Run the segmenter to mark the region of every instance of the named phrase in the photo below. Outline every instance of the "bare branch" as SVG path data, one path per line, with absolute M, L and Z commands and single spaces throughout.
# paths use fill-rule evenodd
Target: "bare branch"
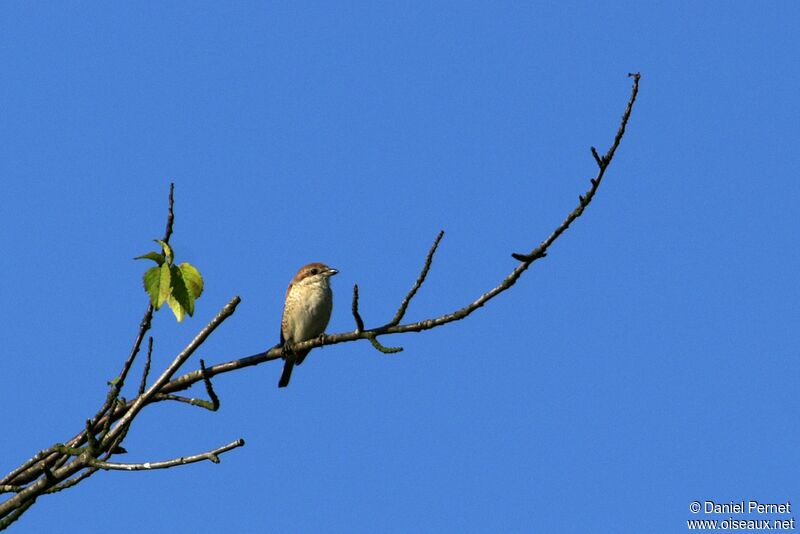
M 50 467 L 48 466 L 44 466 L 43 471 L 44 471 L 45 479 L 49 482 L 54 484 L 54 483 L 58 482 L 58 480 L 53 473 Z
M 220 403 L 219 399 L 214 390 L 209 376 L 206 369 L 204 360 L 200 358 L 200 364 L 201 372 L 206 388 L 207 393 L 211 401 L 211 407 L 207 409 L 209 409 L 212 411 L 216 411 L 220 408 Z
M 389 324 L 371 329 L 365 329 L 325 336 L 324 345 L 330 345 L 364 339 L 372 341 L 378 336 L 411 332 L 421 332 L 463 319 L 495 297 L 511 287 L 535 260 L 546 256 L 548 248 L 583 211 L 592 200 L 596 191 L 620 141 L 631 112 L 638 90 L 639 75 L 632 75 L 634 82 L 631 97 L 622 118 L 622 123 L 612 146 L 603 158 L 605 164 L 597 178 L 591 180 L 592 188 L 583 198 L 582 202 L 551 234 L 547 239 L 530 253 L 525 255 L 520 254 L 514 255 L 521 263 L 495 287 L 481 295 L 471 303 L 453 312 L 433 318 L 405 324 Z M 160 388 L 159 393 L 164 394 L 185 390 L 202 379 L 205 374 L 208 378 L 281 358 L 282 349 L 279 344 L 266 351 L 207 367 L 204 373 L 199 370 L 192 371 L 170 381 Z M 431 263 L 433 254 L 441 237 L 440 233 L 428 254 L 418 281 L 403 301 L 410 300 L 423 281 Z M 320 338 L 314 339 L 294 344 L 293 349 L 297 351 L 319 347 L 324 343 Z M 130 409 L 130 404 L 122 410 L 126 411 Z M 152 400 L 167 400 L 162 397 Z
M 428 253 L 421 272 L 414 285 L 405 297 L 393 319 L 387 324 L 393 326 L 399 324 L 403 317 L 411 300 L 414 296 L 425 280 L 431 265 L 433 257 L 444 234 L 444 231 L 440 231 L 435 240 Z
M 218 397 L 214 391 L 209 377 L 208 378 L 204 360 L 201 358 L 200 363 L 201 371 L 207 392 L 211 400 L 207 400 L 180 396 L 172 394 L 164 394 L 160 393 L 155 395 L 154 401 L 174 401 L 188 404 L 190 405 L 204 408 L 210 411 L 217 411 L 221 405 Z
M 559 226 L 552 232 L 550 236 L 529 254 L 522 254 L 516 253 L 511 255 L 516 259 L 523 262 L 530 263 L 543 256 L 547 249 L 570 225 L 576 219 L 581 216 L 584 210 L 592 200 L 599 186 L 621 140 L 631 113 L 638 91 L 640 75 L 637 73 L 628 75 L 634 79 L 631 95 L 613 143 L 605 155 L 600 159 L 597 154 L 593 148 L 593 153 L 598 160 L 599 171 L 596 177 L 592 179 L 590 188 L 580 199 L 579 206 L 575 208 Z
M 88 443 L 87 447 L 90 454 L 93 455 L 97 454 L 98 450 L 98 444 L 93 428 L 91 420 L 86 420 L 86 434 Z
M 55 452 L 55 447 L 51 447 L 51 448 L 43 450 L 38 453 L 0 480 L 0 484 L 6 485 L 18 477 L 18 475 L 31 468 L 41 461 Z
M 153 397 L 153 402 L 166 401 L 173 401 L 188 404 L 192 406 L 200 407 L 212 411 L 217 411 L 212 402 L 204 399 L 187 397 L 171 394 L 158 394 Z
M 102 440 L 101 447 L 104 448 L 128 426 L 132 420 L 154 395 L 159 392 L 175 373 L 215 329 L 234 313 L 241 299 L 237 296 L 225 305 L 220 311 L 175 358 L 173 361 L 156 381 L 145 393 L 137 397 L 125 414 L 121 418 L 118 423 Z
M 45 475 L 34 482 L 5 502 L 0 503 L 0 518 L 13 514 L 23 506 L 51 488 L 71 477 L 97 460 L 94 456 L 102 451 L 110 451 L 109 455 L 118 447 L 128 430 L 131 422 L 145 404 L 149 403 L 155 394 L 172 376 L 177 370 L 219 325 L 228 317 L 233 314 L 240 299 L 235 297 L 209 322 L 176 358 L 153 385 L 143 394 L 119 410 L 113 409 L 104 417 L 119 418 L 118 424 L 106 434 L 94 448 L 90 446 L 84 451 L 75 450 L 79 444 L 85 441 L 92 432 L 83 431 L 66 444 L 54 447 L 48 451 L 44 461 L 39 464 L 39 472 Z M 56 458 L 57 469 L 50 468 L 45 462 L 52 457 Z M 69 462 L 70 454 L 80 454 Z
M 79 456 L 85 452 L 85 449 L 80 447 L 73 447 L 63 444 L 57 444 L 56 449 L 61 453 L 66 456 Z
M 50 494 L 52 493 L 56 493 L 74 486 L 91 476 L 98 471 L 98 468 L 89 468 L 78 476 L 65 481 L 51 488 L 44 493 Z
M 104 404 L 94 417 L 87 421 L 84 429 L 67 442 L 41 451 L 0 480 L 0 493 L 13 493 L 11 497 L 0 504 L 0 530 L 6 527 L 32 505 L 41 494 L 55 492 L 71 487 L 95 473 L 98 469 L 131 470 L 161 469 L 205 460 L 219 462 L 218 455 L 245 444 L 241 439 L 212 451 L 162 462 L 137 464 L 107 462 L 112 455 L 124 451 L 121 445 L 134 419 L 144 407 L 155 402 L 170 401 L 184 402 L 214 410 L 219 408 L 219 400 L 210 381 L 212 377 L 282 357 L 282 347 L 277 345 L 264 352 L 208 367 L 200 359 L 200 369 L 172 378 L 194 352 L 223 321 L 234 313 L 240 299 L 235 296 L 197 335 L 175 358 L 150 387 L 146 388 L 152 353 L 153 339 L 149 337 L 147 358 L 136 398 L 127 401 L 119 395 L 152 320 L 154 309 L 150 304 L 139 326 L 139 332 L 119 375 L 112 382 Z M 319 337 L 296 344 L 291 349 L 298 351 L 334 344 L 366 339 L 378 350 L 385 353 L 400 352 L 402 348 L 385 347 L 378 340 L 379 336 L 423 331 L 463 319 L 514 284 L 534 261 L 546 256 L 548 249 L 584 211 L 592 201 L 622 139 L 638 92 L 640 74 L 629 74 L 634 79 L 631 95 L 612 145 L 602 157 L 593 146 L 591 151 L 599 170 L 585 194 L 579 196 L 579 204 L 550 235 L 529 253 L 511 255 L 520 262 L 499 284 L 460 309 L 434 318 L 400 325 L 410 303 L 425 280 L 444 232 L 439 233 L 429 251 L 417 280 L 403 300 L 391 321 L 379 327 L 366 329 L 358 310 L 358 285 L 354 286 L 352 312 L 357 327 L 355 331 Z M 174 395 L 202 380 L 211 401 Z M 174 222 L 174 185 L 171 183 L 166 227 L 163 242 L 169 242 Z
M 5 528 L 3 525 L 11 517 L 19 517 L 41 494 L 61 481 L 65 480 L 84 468 L 84 464 L 81 460 L 76 458 L 62 467 L 55 470 L 45 467 L 41 468 L 45 476 L 40 478 L 12 497 L 4 502 L 0 503 L 0 524 L 0 529 Z
M 199 461 L 208 460 L 214 463 L 220 463 L 219 455 L 236 448 L 243 446 L 246 442 L 241 438 L 226 445 L 213 450 L 195 455 L 177 458 L 165 461 L 157 462 L 149 462 L 136 464 L 132 463 L 116 463 L 93 460 L 88 463 L 93 467 L 106 470 L 113 470 L 136 471 L 162 469 L 199 462 Z
M 364 339 L 370 340 L 380 335 L 425 331 L 455 321 L 463 319 L 501 293 L 512 287 L 534 261 L 547 255 L 547 250 L 591 202 L 623 136 L 637 95 L 640 76 L 638 73 L 629 75 L 633 78 L 632 92 L 613 143 L 610 149 L 601 159 L 603 163 L 597 176 L 591 180 L 591 188 L 582 198 L 581 203 L 544 241 L 529 254 L 513 254 L 514 258 L 522 262 L 495 287 L 481 295 L 471 303 L 453 312 L 437 317 L 403 325 L 389 323 L 381 327 L 337 334 L 326 335 L 325 344 L 330 345 Z M 280 346 L 276 346 L 267 351 L 242 358 L 215 365 L 206 369 L 208 376 L 213 376 L 281 358 Z M 171 381 L 161 390 L 165 393 L 184 390 L 202 378 L 199 369 L 183 375 Z M 419 279 L 405 300 L 409 300 L 421 284 L 441 235 L 440 234 L 429 253 Z M 320 341 L 315 339 L 295 344 L 292 349 L 300 351 L 321 346 Z
M 370 335 L 367 339 L 368 339 L 374 348 L 381 352 L 385 354 L 392 354 L 397 353 L 403 351 L 403 347 L 387 347 L 381 344 L 374 335 Z
M 591 148 L 591 152 L 599 167 L 603 168 L 606 164 L 599 155 L 595 147 L 593 146 L 589 148 Z
M 21 516 L 35 503 L 35 499 L 31 499 L 15 509 L 0 520 L 0 530 L 4 530 L 13 523 Z
M 146 359 L 138 391 L 138 394 L 141 395 L 145 392 L 147 377 L 149 373 L 151 362 L 152 353 L 153 345 L 153 338 L 154 337 L 150 336 L 148 342 L 148 350 Z
M 174 218 L 174 182 L 170 182 L 170 187 L 168 201 L 168 210 L 166 226 L 164 236 L 162 240 L 167 243 L 169 243 L 169 240 L 173 232 Z
M 364 324 L 358 310 L 359 294 L 358 285 L 356 284 L 353 289 L 352 312 L 354 319 L 356 323 L 356 332 L 360 332 L 364 330 Z

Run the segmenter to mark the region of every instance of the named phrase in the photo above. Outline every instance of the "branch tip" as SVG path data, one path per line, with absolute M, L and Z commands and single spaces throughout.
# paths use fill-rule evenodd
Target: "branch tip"
M 219 456 L 224 453 L 244 445 L 244 441 L 242 438 L 214 450 L 190 456 L 175 458 L 170 460 L 158 462 L 132 463 L 120 463 L 106 462 L 94 459 L 88 462 L 92 467 L 107 470 L 140 471 L 144 470 L 165 469 L 182 465 L 208 460 L 214 463 L 220 463 Z
M 596 162 L 600 168 L 604 167 L 605 163 L 603 159 L 598 153 L 595 147 L 593 145 L 591 148 L 591 152 Z
M 354 319 L 356 323 L 356 332 L 360 332 L 364 330 L 364 324 L 358 310 L 359 292 L 358 286 L 359 285 L 355 284 L 353 289 L 352 312 Z
M 207 394 L 211 400 L 211 404 L 209 409 L 212 411 L 216 411 L 220 408 L 220 403 L 219 399 L 214 390 L 203 359 L 200 359 L 200 364 L 201 372 L 206 388 Z
M 165 232 L 163 240 L 165 243 L 169 243 L 169 240 L 173 232 L 174 218 L 174 182 L 171 182 L 169 187 L 168 204 L 168 210 L 166 226 Z
M 403 347 L 387 347 L 381 344 L 377 339 L 375 335 L 366 336 L 370 342 L 375 349 L 382 353 L 387 354 L 394 354 L 403 351 Z

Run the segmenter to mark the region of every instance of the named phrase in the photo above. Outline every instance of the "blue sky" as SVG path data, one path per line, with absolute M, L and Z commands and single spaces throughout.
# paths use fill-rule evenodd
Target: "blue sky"
M 205 451 L 243 436 L 248 445 L 210 463 L 151 473 L 101 473 L 68 492 L 42 498 L 13 529 L 19 532 L 205 532 L 677 532 L 685 530 L 692 500 L 800 502 L 797 386 L 800 370 L 798 215 L 800 114 L 797 3 L 417 3 L 74 3 L 54 5 L 6 2 L 0 5 L 0 225 L 3 355 L 0 361 L 0 471 L 8 471 L 40 449 L 71 437 L 99 407 L 132 342 L 147 300 L 139 282 L 146 265 L 132 260 L 162 234 L 169 181 L 176 182 L 175 254 L 201 269 L 207 285 L 194 317 L 178 325 L 166 310 L 156 315 L 154 366 L 160 370 L 234 294 L 243 302 L 186 369 L 256 353 L 276 343 L 285 286 L 301 264 L 320 260 L 338 268 L 330 333 L 354 329 L 349 307 L 353 283 L 361 288 L 361 312 L 368 326 L 386 323 L 413 282 L 436 232 L 446 232 L 427 282 L 407 312 L 409 321 L 432 317 L 463 306 L 500 281 L 515 265 L 510 252 L 531 250 L 564 218 L 597 170 L 588 147 L 608 148 L 630 92 L 629 71 L 642 72 L 640 97 L 621 147 L 590 209 L 512 289 L 466 320 L 429 332 L 382 339 L 405 352 L 386 357 L 365 342 L 315 349 L 284 391 L 275 387 L 281 369 L 277 361 L 216 379 L 223 408 L 214 414 L 182 405 L 149 407 L 130 432 L 123 461 L 153 461 Z

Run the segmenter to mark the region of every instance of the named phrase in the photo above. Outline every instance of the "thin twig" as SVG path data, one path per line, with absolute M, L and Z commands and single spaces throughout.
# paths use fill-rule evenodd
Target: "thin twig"
M 51 488 L 44 493 L 50 494 L 55 493 L 67 489 L 76 485 L 84 480 L 88 478 L 98 471 L 98 468 L 91 467 L 84 471 L 78 476 L 65 481 Z
M 603 168 L 606 164 L 599 155 L 595 147 L 593 146 L 589 148 L 591 148 L 591 152 L 596 162 L 600 168 Z
M 387 324 L 393 326 L 399 324 L 403 317 L 411 300 L 414 296 L 425 280 L 431 265 L 433 257 L 444 234 L 444 231 L 440 231 L 435 240 L 428 253 L 421 272 L 413 286 L 403 300 L 393 319 Z
M 146 359 L 138 391 L 138 395 L 142 395 L 144 393 L 146 386 L 147 377 L 149 373 L 151 362 L 153 343 L 153 338 L 154 337 L 150 336 L 148 342 L 148 350 Z
M 208 395 L 211 400 L 211 407 L 203 406 L 213 411 L 217 411 L 220 406 L 220 401 L 213 388 L 210 378 L 207 373 L 204 360 L 200 359 L 200 364 L 201 372 L 206 387 L 206 391 Z
M 212 402 L 204 399 L 187 397 L 171 394 L 158 394 L 153 397 L 152 402 L 169 401 L 173 401 L 187 404 L 193 406 L 204 408 L 210 411 L 215 411 L 219 408 L 214 406 Z
M 219 455 L 231 450 L 242 446 L 246 443 L 241 438 L 226 445 L 213 450 L 195 455 L 177 458 L 165 461 L 158 462 L 134 463 L 115 463 L 96 460 L 90 461 L 90 465 L 94 467 L 106 470 L 115 470 L 134 471 L 163 469 L 208 460 L 214 463 L 220 463 Z
M 170 185 L 168 201 L 168 211 L 165 231 L 164 236 L 162 240 L 166 243 L 169 243 L 169 240 L 173 232 L 174 218 L 174 182 L 171 182 Z
M 375 349 L 382 353 L 387 354 L 394 354 L 403 351 L 403 347 L 387 347 L 383 345 L 378 341 L 376 336 L 372 335 L 367 338 Z
M 354 319 L 356 323 L 356 332 L 360 332 L 364 330 L 364 324 L 362 319 L 359 313 L 358 307 L 359 301 L 359 293 L 358 286 L 359 285 L 355 284 L 353 290 L 352 308 L 352 312 Z

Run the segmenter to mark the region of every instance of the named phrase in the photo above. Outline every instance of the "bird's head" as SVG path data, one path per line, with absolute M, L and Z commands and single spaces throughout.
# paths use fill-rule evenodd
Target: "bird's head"
M 329 282 L 330 277 L 338 273 L 338 270 L 332 268 L 322 263 L 317 262 L 307 264 L 300 269 L 292 281 L 292 285 L 318 285 L 327 286 Z

